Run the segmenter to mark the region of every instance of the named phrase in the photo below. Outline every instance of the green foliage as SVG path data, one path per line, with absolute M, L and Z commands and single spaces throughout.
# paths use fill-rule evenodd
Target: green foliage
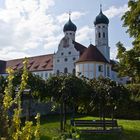
M 123 26 L 126 27 L 128 27 L 127 31 L 130 35 L 132 37 L 135 39 L 134 42 L 134 44 L 137 44 L 137 46 L 140 46 L 140 20 L 139 16 L 140 12 L 140 1 L 138 0 L 129 0 L 128 4 L 129 10 L 125 12 L 125 13 L 122 17 L 122 19 L 124 22 Z
M 43 99 L 47 97 L 46 92 L 46 85 L 45 80 L 44 80 L 40 77 L 38 75 L 32 74 L 32 73 L 28 71 L 28 75 L 27 88 L 29 88 L 31 91 L 32 97 L 34 97 L 36 99 L 45 100 Z M 23 72 L 23 70 L 19 70 L 14 73 L 14 78 L 13 80 L 14 90 L 19 83 L 20 83 L 22 78 L 21 77 L 21 76 Z
M 127 84 L 126 87 L 129 91 L 130 93 L 131 99 L 134 101 L 140 101 L 140 84 Z
M 140 17 L 139 19 L 140 11 L 140 0 L 129 0 L 128 5 L 129 8 L 122 17 L 122 19 L 124 22 L 123 26 L 125 27 L 129 27 L 127 29 L 128 34 L 129 32 L 130 37 L 132 37 L 134 38 L 133 45 L 134 47 L 131 49 L 127 51 L 126 50 L 120 42 L 118 44 L 117 42 L 118 52 L 118 58 L 120 62 L 119 66 L 118 64 L 118 69 L 121 76 L 128 76 L 132 78 L 132 82 L 136 83 L 140 83 Z
M 0 119 L 1 125 L 0 138 L 3 137 L 7 140 L 31 140 L 33 137 L 34 132 L 32 129 L 33 122 L 26 121 L 24 126 L 21 123 L 21 116 L 22 112 L 21 103 L 21 96 L 26 88 L 27 87 L 28 75 L 27 65 L 28 61 L 25 59 L 24 63 L 23 61 L 24 66 L 23 68 L 23 72 L 21 76 L 21 82 L 19 86 L 19 89 L 17 93 L 13 95 L 13 86 L 14 72 L 10 67 L 7 71 L 9 75 L 8 74 L 7 81 L 7 85 L 4 92 L 6 93 L 3 96 L 2 105 L 2 109 L 1 113 L 2 117 Z M 37 126 L 35 132 L 35 138 L 38 140 L 39 140 L 39 124 L 40 126 L 39 119 L 39 115 L 37 115 Z M 13 108 L 13 115 L 10 113 L 12 113 L 11 111 Z
M 53 101 L 60 103 L 64 98 L 69 106 L 70 106 L 74 104 L 77 106 L 86 102 L 88 101 L 85 99 L 85 95 L 87 95 L 88 97 L 89 90 L 88 86 L 87 81 L 84 80 L 73 75 L 68 74 L 70 75 L 53 76 L 49 78 L 46 82 L 47 88 L 47 94 L 50 98 L 53 97 Z
M 0 93 L 3 94 L 5 89 L 6 83 L 6 79 L 2 76 L 0 74 Z
M 132 82 L 137 83 L 139 83 L 140 81 L 140 58 L 139 60 L 140 56 L 140 48 L 139 51 L 134 48 L 127 51 L 126 50 L 122 43 L 120 42 L 119 41 L 116 45 L 118 49 L 117 59 L 118 57 L 119 61 L 119 64 L 118 62 L 117 69 L 118 71 L 120 76 L 129 76 L 131 78 Z

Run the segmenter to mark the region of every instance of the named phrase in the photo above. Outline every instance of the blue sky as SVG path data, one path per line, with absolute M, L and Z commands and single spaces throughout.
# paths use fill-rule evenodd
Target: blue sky
M 119 41 L 123 42 L 127 49 L 131 48 L 132 39 L 130 39 L 128 34 L 125 33 L 126 29 L 122 27 L 123 22 L 121 21 L 121 17 L 128 8 L 127 5 L 128 0 L 12 0 L 0 0 L 0 59 L 6 60 L 11 59 L 19 58 L 27 56 L 27 57 L 45 54 L 53 53 L 57 51 L 58 44 L 63 36 L 63 25 L 67 22 L 68 18 L 68 12 L 70 11 L 72 12 L 71 17 L 72 21 L 76 24 L 77 28 L 76 37 L 76 41 L 88 47 L 91 39 L 92 44 L 94 44 L 95 37 L 94 34 L 95 32 L 93 23 L 95 18 L 99 13 L 100 4 L 102 4 L 104 14 L 108 17 L 110 21 L 109 26 L 109 45 L 111 49 L 111 58 L 115 60 L 116 54 L 116 48 L 115 44 Z

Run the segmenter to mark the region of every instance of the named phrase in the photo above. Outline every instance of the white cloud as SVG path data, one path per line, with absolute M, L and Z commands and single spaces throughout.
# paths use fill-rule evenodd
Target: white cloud
M 68 14 L 64 13 L 60 15 L 54 16 L 48 12 L 50 7 L 54 6 L 55 4 L 55 0 L 12 0 L 14 1 L 9 0 L 5 0 L 4 6 L 0 9 L 0 51 L 0 59 L 13 59 L 15 58 L 28 56 L 32 55 L 34 51 L 36 51 L 36 53 L 39 48 L 45 49 L 41 51 L 45 51 L 47 53 L 53 53 L 52 50 L 57 50 L 58 45 L 63 35 L 62 30 L 62 23 L 67 21 L 68 19 Z M 84 12 L 74 11 L 71 16 L 72 20 L 76 20 L 80 18 L 86 14 L 86 12 Z M 82 37 L 81 29 L 78 33 L 78 36 L 79 40 L 83 40 L 84 38 L 88 33 L 87 33 Z M 35 54 L 33 55 L 37 55 L 39 54 Z
M 55 18 L 51 15 L 47 13 L 48 9 L 55 4 L 54 0 L 15 0 L 13 1 L 9 0 L 5 0 L 5 7 L 1 8 L 0 9 L 0 30 L 1 34 L 0 35 L 0 51 L 0 57 L 5 59 L 21 57 L 25 55 L 27 55 L 27 50 L 31 50 L 41 46 L 40 45 L 45 41 L 45 39 L 51 35 L 53 35 L 60 30 L 60 29 L 59 25 L 55 24 Z
M 8 47 L 0 49 L 0 53 L 1 57 L 0 55 L 1 59 L 5 60 L 9 59 L 13 59 L 20 58 L 27 56 L 28 57 L 30 56 L 26 53 L 25 52 L 16 50 L 17 49 L 11 46 L 8 46 Z
M 118 7 L 113 6 L 109 7 L 109 9 L 105 11 L 104 10 L 104 14 L 109 18 L 112 18 L 116 16 L 122 16 L 124 13 L 125 12 L 128 10 L 128 7 L 126 3 L 125 5 Z
M 84 12 L 74 11 L 73 13 L 72 11 L 71 18 L 73 20 L 79 19 L 82 15 L 83 16 L 87 14 L 87 12 Z M 64 13 L 58 16 L 57 17 L 58 22 L 59 20 L 59 23 L 66 23 L 64 22 L 68 21 L 68 13 Z
M 44 48 L 47 52 L 48 53 L 53 53 L 52 50 L 56 52 L 57 48 L 58 50 L 58 45 L 63 36 L 63 34 L 60 34 L 56 36 L 51 36 L 47 38 L 46 37 Z
M 94 31 L 93 33 L 94 29 L 89 27 L 90 26 L 85 26 L 81 28 L 77 31 L 76 40 L 81 43 L 82 43 L 86 41 L 90 43 L 90 39 L 92 42 L 91 38 L 92 40 L 93 36 Z

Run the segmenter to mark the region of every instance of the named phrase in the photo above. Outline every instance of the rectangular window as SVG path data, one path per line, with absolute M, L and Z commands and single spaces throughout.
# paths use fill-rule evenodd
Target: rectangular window
M 45 77 L 47 78 L 48 77 L 48 73 L 45 73 Z
M 99 65 L 98 67 L 98 71 L 101 72 L 103 72 L 103 65 Z
M 110 77 L 110 69 L 108 65 L 107 68 L 107 76 Z
M 40 76 L 41 76 L 42 79 L 43 77 L 43 73 L 42 72 Z

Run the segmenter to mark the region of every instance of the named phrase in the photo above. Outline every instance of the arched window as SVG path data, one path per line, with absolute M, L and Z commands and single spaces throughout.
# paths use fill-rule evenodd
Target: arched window
M 69 60 L 66 58 L 63 60 L 66 62 Z
M 98 34 L 99 39 L 101 36 L 100 31 Z
M 64 72 L 65 74 L 68 73 L 68 69 L 66 68 L 64 68 Z
M 103 32 L 103 38 L 105 38 L 105 32 Z
M 59 75 L 60 72 L 59 71 L 58 69 L 56 74 Z

